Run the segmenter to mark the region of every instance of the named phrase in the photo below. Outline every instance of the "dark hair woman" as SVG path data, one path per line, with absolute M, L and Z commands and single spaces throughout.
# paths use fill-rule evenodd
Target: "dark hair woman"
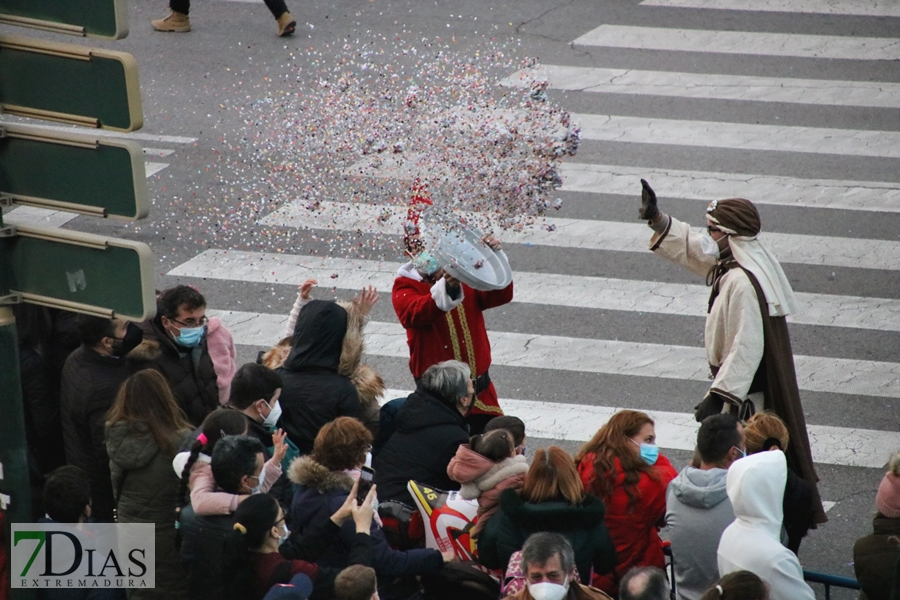
M 532 533 L 549 532 L 561 534 L 569 540 L 575 552 L 575 562 L 582 583 L 589 583 L 591 568 L 596 573 L 608 573 L 615 565 L 615 550 L 604 521 L 605 510 L 602 501 L 586 494 L 571 456 L 558 446 L 536 451 L 520 492 L 511 488 L 500 493 L 500 508 L 487 522 L 477 542 L 479 561 L 485 566 L 495 569 L 506 569 L 512 554 L 522 548 L 526 540 Z
M 666 567 L 658 530 L 666 511 L 666 492 L 668 484 L 677 474 L 667 458 L 658 453 L 653 419 L 641 411 L 624 410 L 613 415 L 575 457 L 581 480 L 586 490 L 603 500 L 606 506 L 605 521 L 616 547 L 617 561 L 615 572 L 605 575 L 595 574 L 593 585 L 616 597 L 618 592 L 618 582 L 631 567 L 642 566 Z
M 334 529 L 352 516 L 356 532 L 349 558 L 350 564 L 368 564 L 371 560 L 371 548 L 369 530 L 374 513 L 373 503 L 375 495 L 373 487 L 362 506 L 357 505 L 355 492 L 335 514 L 326 528 L 307 532 L 301 543 L 282 545 L 288 541 L 290 533 L 285 523 L 285 514 L 275 498 L 267 494 L 257 494 L 249 497 L 239 505 L 234 514 L 235 520 L 233 533 L 226 541 L 224 575 L 226 582 L 227 597 L 236 600 L 261 600 L 273 585 L 289 583 L 297 574 L 306 574 L 314 584 L 312 598 L 332 598 L 334 580 L 340 569 L 317 566 L 312 561 L 335 541 Z M 294 557 L 302 555 L 303 559 Z
M 117 504 L 117 519 L 119 523 L 155 523 L 156 589 L 134 589 L 132 599 L 179 599 L 187 596 L 187 576 L 175 546 L 175 511 L 180 481 L 171 468 L 171 462 L 177 451 L 190 433 L 190 425 L 174 398 L 167 381 L 159 372 L 152 370 L 141 370 L 125 380 L 107 417 L 106 427 L 112 482 Z

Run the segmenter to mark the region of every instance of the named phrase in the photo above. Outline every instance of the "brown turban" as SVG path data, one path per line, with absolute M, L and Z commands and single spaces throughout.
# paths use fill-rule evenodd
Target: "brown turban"
M 710 203 L 706 211 L 708 219 L 717 224 L 722 231 L 738 235 L 751 237 L 760 234 L 761 224 L 759 214 L 754 204 L 748 200 L 739 198 L 719 200 Z

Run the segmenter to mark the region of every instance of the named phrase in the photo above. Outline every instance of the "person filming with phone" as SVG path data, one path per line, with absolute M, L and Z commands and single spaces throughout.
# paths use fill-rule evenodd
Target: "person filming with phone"
M 339 417 L 321 428 L 315 439 L 312 453 L 292 461 L 289 471 L 291 481 L 303 486 L 303 491 L 295 496 L 290 510 L 292 528 L 301 534 L 318 527 L 327 520 L 344 504 L 355 486 L 359 495 L 366 491 L 366 480 L 372 469 L 364 472 L 371 448 L 372 434 L 359 420 L 351 417 Z M 381 529 L 380 519 L 376 515 L 370 531 L 372 546 L 372 566 L 376 571 L 379 582 L 389 583 L 396 578 L 437 573 L 443 563 L 453 559 L 453 551 L 444 554 L 434 549 L 393 550 L 388 544 Z M 333 544 L 316 562 L 321 567 L 344 568 L 349 565 L 350 553 L 356 533 L 355 523 L 348 521 L 342 525 Z M 379 486 L 373 486 L 376 497 L 381 495 Z

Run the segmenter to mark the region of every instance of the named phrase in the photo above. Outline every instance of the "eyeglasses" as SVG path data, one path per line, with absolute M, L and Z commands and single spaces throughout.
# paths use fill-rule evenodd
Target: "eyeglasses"
M 173 318 L 169 319 L 169 320 L 185 327 L 192 328 L 201 327 L 207 325 L 209 320 L 205 315 L 198 320 L 192 319 L 188 319 L 184 322 L 178 320 Z

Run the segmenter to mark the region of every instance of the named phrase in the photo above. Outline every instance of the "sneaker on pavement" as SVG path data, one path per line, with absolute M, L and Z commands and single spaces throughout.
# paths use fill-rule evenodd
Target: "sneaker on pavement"
M 292 35 L 295 31 L 296 27 L 296 21 L 288 12 L 284 12 L 277 20 L 278 29 L 277 34 L 280 37 Z
M 152 27 L 157 31 L 166 32 L 177 32 L 181 33 L 191 31 L 191 27 L 188 15 L 173 11 L 169 16 L 163 19 L 155 20 L 151 22 Z

